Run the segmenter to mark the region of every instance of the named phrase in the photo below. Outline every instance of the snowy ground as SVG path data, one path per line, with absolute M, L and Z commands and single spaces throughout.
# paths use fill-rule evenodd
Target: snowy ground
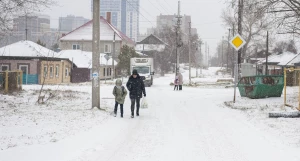
M 252 100 L 239 97 L 237 104 L 227 106 L 223 103 L 232 100 L 233 89 L 217 86 L 194 88 L 185 87 L 181 92 L 173 91 L 169 83 L 173 81 L 174 75 L 165 75 L 167 76 L 155 79 L 154 86 L 147 89 L 147 97 L 150 109 L 141 109 L 139 118 L 130 119 L 129 99 L 125 104 L 125 116 L 122 120 L 120 117 L 115 118 L 110 115 L 113 106 L 112 93 L 113 85 L 103 84 L 101 88 L 101 106 L 107 111 L 90 110 L 90 98 L 91 88 L 89 83 L 59 86 L 46 86 L 48 93 L 53 93 L 55 97 L 51 98 L 46 104 L 38 105 L 36 103 L 40 86 L 25 86 L 23 92 L 14 96 L 0 95 L 0 161 L 109 161 L 145 161 L 185 160 L 226 161 L 264 161 L 269 160 L 282 161 L 289 160 L 300 161 L 300 149 L 299 138 L 300 126 L 299 119 L 269 119 L 267 115 L 269 111 L 279 110 L 283 98 L 271 98 L 260 100 Z M 203 78 L 193 78 L 193 81 L 214 83 L 219 78 L 224 78 L 228 76 L 215 76 L 216 68 L 212 68 L 208 71 L 203 71 Z M 188 72 L 184 72 L 184 81 L 188 83 Z M 295 91 L 292 89 L 287 91 L 292 95 Z

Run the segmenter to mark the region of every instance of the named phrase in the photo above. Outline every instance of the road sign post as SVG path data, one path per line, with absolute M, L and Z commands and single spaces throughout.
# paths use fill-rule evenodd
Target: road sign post
M 246 41 L 238 34 L 232 38 L 230 42 L 231 46 L 232 45 L 234 49 L 238 51 L 242 49 L 241 48 L 246 44 Z M 234 73 L 235 79 L 234 84 L 235 82 L 234 91 L 234 97 L 233 101 L 235 104 L 236 100 L 236 90 L 238 83 L 239 70 L 237 69 L 239 68 L 238 63 L 238 55 L 239 54 L 235 55 L 235 64 L 234 68 L 235 66 Z

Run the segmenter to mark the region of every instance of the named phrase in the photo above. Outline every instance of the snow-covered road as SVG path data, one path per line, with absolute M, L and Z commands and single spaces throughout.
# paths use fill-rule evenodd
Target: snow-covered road
M 295 149 L 282 144 L 281 140 L 270 134 L 260 130 L 252 124 L 239 112 L 228 108 L 224 108 L 223 102 L 233 99 L 231 93 L 232 89 L 216 88 L 186 88 L 182 91 L 172 91 L 172 87 L 169 86 L 170 81 L 170 77 L 163 77 L 157 79 L 154 86 L 147 89 L 147 97 L 149 105 L 149 109 L 141 109 L 140 116 L 133 119 L 130 118 L 130 109 L 129 100 L 125 105 L 125 116 L 123 119 L 119 117 L 115 118 L 108 115 L 106 119 L 96 125 L 90 130 L 76 134 L 60 141 L 43 145 L 22 146 L 0 152 L 0 159 L 5 158 L 14 161 L 121 161 L 219 161 L 266 161 L 270 160 L 275 161 L 300 161 L 300 154 Z

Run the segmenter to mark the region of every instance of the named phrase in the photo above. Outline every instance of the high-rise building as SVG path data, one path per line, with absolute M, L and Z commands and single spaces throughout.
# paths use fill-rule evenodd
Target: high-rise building
M 27 38 L 33 37 L 37 36 L 42 35 L 50 31 L 50 16 L 46 15 L 28 15 L 26 16 L 21 16 L 13 19 L 13 30 L 15 34 L 22 36 L 25 38 L 27 32 Z
M 84 24 L 88 22 L 90 20 L 83 17 L 78 17 L 71 15 L 66 16 L 68 17 L 60 17 L 59 20 L 59 31 L 63 33 L 67 33 L 72 31 Z
M 36 14 L 29 14 L 25 16 L 20 16 L 13 19 L 13 28 L 12 32 L 8 33 L 9 34 L 4 35 L 0 41 L 0 47 L 2 47 L 19 41 L 26 40 L 26 39 L 31 41 L 36 42 L 39 40 L 49 48 L 53 45 L 57 43 L 58 43 L 58 39 L 60 36 L 59 32 L 50 28 L 50 16 L 46 15 Z
M 130 38 L 134 41 L 137 41 L 139 33 L 139 16 L 140 0 L 101 0 L 100 3 L 100 15 L 106 18 L 107 17 L 107 13 L 111 12 L 111 18 L 110 23 L 111 21 L 112 25 L 116 27 L 124 33 Z M 93 11 L 93 2 L 91 6 L 91 11 Z

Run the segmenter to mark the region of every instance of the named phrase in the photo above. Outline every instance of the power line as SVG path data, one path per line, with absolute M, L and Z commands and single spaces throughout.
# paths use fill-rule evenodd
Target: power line
M 159 6 L 164 10 L 169 13 L 170 13 L 172 12 L 168 12 L 170 11 L 165 8 L 165 5 L 161 5 L 160 1 L 161 2 L 162 1 L 155 0 L 157 1 Z
M 138 14 L 139 14 L 143 17 L 154 26 L 155 26 L 152 22 L 147 19 L 144 15 L 137 10 L 137 8 L 132 5 L 132 4 L 128 2 L 128 0 L 125 1 L 130 5 L 130 6 L 136 10 Z
M 148 0 L 152 5 L 153 6 L 161 13 L 162 13 L 162 11 L 154 5 L 151 1 L 152 0 Z
M 167 0 L 163 0 L 167 5 L 170 9 L 172 9 L 166 1 Z M 172 11 L 171 12 L 172 14 Z

